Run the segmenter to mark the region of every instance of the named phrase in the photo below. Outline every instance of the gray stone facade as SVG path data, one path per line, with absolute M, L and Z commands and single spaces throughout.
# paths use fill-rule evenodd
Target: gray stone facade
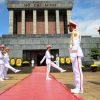
M 0 38 L 0 44 L 4 44 L 8 47 L 10 48 L 10 57 L 18 58 L 22 58 L 23 56 L 23 50 L 41 50 L 46 48 L 44 47 L 48 44 L 51 44 L 52 45 L 52 49 L 59 49 L 59 55 L 60 57 L 64 57 L 69 56 L 68 45 L 70 35 L 66 34 L 63 35 L 59 34 L 53 35 L 47 34 L 41 35 L 34 34 L 30 35 L 5 35 Z M 86 63 L 91 61 L 90 57 L 88 55 L 90 51 L 91 48 L 99 48 L 100 50 L 100 38 L 97 38 L 88 36 L 84 36 L 82 37 L 81 46 L 85 57 L 83 58 L 83 62 L 85 62 Z
M 63 9 L 67 9 L 65 8 L 70 9 L 71 9 L 73 5 L 74 0 L 7 0 L 7 6 L 9 9 L 16 8 L 23 8 L 21 9 L 26 8 L 34 9 L 32 8 L 38 9 L 36 8 L 40 9 L 42 8 L 49 9 L 47 8 L 51 9 L 53 8 L 54 9 L 59 9 L 57 8 Z

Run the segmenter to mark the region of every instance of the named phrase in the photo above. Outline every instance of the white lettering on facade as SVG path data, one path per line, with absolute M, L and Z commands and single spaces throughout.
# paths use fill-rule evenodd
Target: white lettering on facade
M 26 8 L 37 7 L 56 7 L 58 5 L 55 3 L 43 2 L 37 1 L 35 2 L 28 2 L 24 3 L 24 7 Z

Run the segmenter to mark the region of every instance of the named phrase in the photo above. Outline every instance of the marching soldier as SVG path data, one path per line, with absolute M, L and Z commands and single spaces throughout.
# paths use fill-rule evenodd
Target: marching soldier
M 47 49 L 45 55 L 41 61 L 40 62 L 41 65 L 46 58 L 47 69 L 46 76 L 46 80 L 51 80 L 51 78 L 49 76 L 50 71 L 51 67 L 51 66 L 57 69 L 61 72 L 65 72 L 66 70 L 63 69 L 58 66 L 53 62 L 52 63 L 51 58 L 54 58 L 53 55 L 50 54 L 51 45 L 47 45 L 46 47 Z
M 8 52 L 9 54 L 9 48 L 7 46 L 4 51 L 4 66 L 5 64 L 4 76 L 5 76 L 4 79 L 9 79 L 7 75 L 7 73 L 8 69 L 9 69 L 16 73 L 20 72 L 21 70 L 16 69 L 11 66 L 10 67 L 9 60 L 10 60 L 9 56 Z
M 77 32 L 76 28 L 77 24 L 75 22 L 71 21 L 70 21 L 68 26 L 70 33 L 71 31 L 71 36 L 69 46 L 70 56 L 72 64 L 72 65 L 74 76 L 75 89 L 71 89 L 71 92 L 74 93 L 83 93 L 83 75 L 81 67 L 82 66 L 81 59 L 83 57 L 83 53 L 81 48 L 80 45 L 80 37 L 81 39 L 79 32 Z
M 4 68 L 5 70 L 4 62 L 4 58 L 3 53 L 2 53 L 5 47 L 4 45 L 0 45 L 0 81 L 4 81 Z

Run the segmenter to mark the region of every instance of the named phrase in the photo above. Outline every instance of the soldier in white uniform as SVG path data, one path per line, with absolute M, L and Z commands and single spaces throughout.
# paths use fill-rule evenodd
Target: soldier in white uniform
M 54 58 L 53 55 L 50 54 L 51 45 L 47 45 L 46 49 L 47 48 L 45 55 L 41 61 L 40 62 L 41 65 L 46 58 L 47 69 L 46 76 L 46 80 L 51 80 L 51 78 L 49 76 L 51 66 L 57 69 L 61 72 L 65 72 L 66 70 L 63 69 L 58 66 L 53 62 L 52 63 L 51 58 Z
M 4 81 L 4 67 L 5 69 L 4 62 L 4 58 L 2 52 L 2 51 L 5 46 L 4 45 L 0 45 L 0 81 Z
M 34 67 L 34 59 L 32 58 L 31 62 L 31 66 Z
M 56 54 L 56 61 L 55 62 L 58 67 L 59 67 L 59 56 L 60 55 Z
M 71 21 L 70 21 L 68 26 L 69 28 L 70 33 L 71 31 L 71 36 L 69 45 L 70 49 L 69 47 L 70 51 L 69 49 L 70 53 L 70 56 L 72 64 L 73 71 L 74 75 L 74 79 L 75 89 L 71 89 L 71 92 L 74 93 L 83 93 L 83 75 L 81 67 L 82 65 L 81 58 L 83 57 L 83 53 L 81 48 L 80 45 L 80 40 L 81 38 L 79 32 L 77 32 L 76 27 L 77 26 L 75 22 Z
M 7 75 L 7 73 L 8 69 L 9 69 L 14 72 L 17 73 L 21 71 L 21 70 L 16 69 L 11 66 L 10 67 L 9 61 L 10 59 L 8 54 L 9 52 L 9 48 L 7 46 L 3 52 L 4 58 L 5 71 L 4 69 L 4 79 L 9 79 Z

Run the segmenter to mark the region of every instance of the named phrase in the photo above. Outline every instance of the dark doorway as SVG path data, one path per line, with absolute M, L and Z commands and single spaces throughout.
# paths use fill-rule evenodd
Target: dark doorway
M 23 50 L 23 59 L 29 61 L 31 64 L 31 59 L 33 58 L 36 66 L 40 66 L 44 65 L 45 66 L 46 65 L 44 60 L 43 64 L 40 65 L 40 62 L 44 55 L 46 50 Z
M 37 54 L 37 66 L 45 66 L 46 64 L 46 60 L 44 60 L 44 61 L 41 65 L 40 62 L 42 60 L 44 56 L 44 54 Z
M 40 62 L 44 56 L 46 51 L 47 50 L 44 49 L 40 50 L 23 50 L 23 60 L 28 61 L 29 61 L 31 65 L 31 62 L 32 58 L 33 58 L 36 66 L 46 66 L 46 61 L 45 61 L 40 65 Z M 56 57 L 56 54 L 59 54 L 59 50 L 57 49 L 52 49 L 51 52 L 52 55 L 54 55 L 54 57 Z M 54 58 L 54 59 L 55 59 L 55 58 Z

